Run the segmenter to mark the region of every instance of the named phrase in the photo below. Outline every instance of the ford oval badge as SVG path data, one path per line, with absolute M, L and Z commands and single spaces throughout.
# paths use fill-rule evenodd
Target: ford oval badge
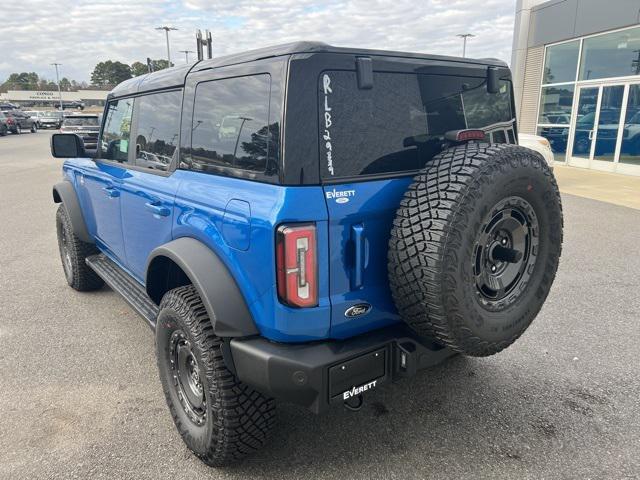
M 345 311 L 345 316 L 350 318 L 362 316 L 367 314 L 372 308 L 371 304 L 365 303 L 361 303 L 352 306 Z

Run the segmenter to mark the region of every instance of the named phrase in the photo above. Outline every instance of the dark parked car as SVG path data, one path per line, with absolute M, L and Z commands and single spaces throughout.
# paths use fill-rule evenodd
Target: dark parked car
M 33 133 L 37 133 L 37 125 L 35 121 L 27 114 L 20 110 L 12 110 L 6 111 L 4 113 L 10 131 L 15 134 L 20 134 L 23 130 L 27 130 Z
M 8 133 L 9 129 L 6 117 L 2 111 L 0 111 L 0 136 L 4 136 Z
M 60 130 L 63 133 L 73 133 L 79 135 L 82 139 L 86 148 L 93 149 L 97 148 L 97 141 L 100 128 L 99 116 L 96 114 L 75 114 L 73 115 L 65 116 Z
M 84 110 L 85 106 L 84 102 L 78 101 L 63 101 L 62 104 L 62 109 L 73 109 Z M 56 103 L 56 108 L 60 110 L 60 105 Z
M 17 109 L 21 108 L 19 106 L 11 103 L 8 103 L 4 102 L 6 103 L 0 103 L 0 111 L 8 111 Z

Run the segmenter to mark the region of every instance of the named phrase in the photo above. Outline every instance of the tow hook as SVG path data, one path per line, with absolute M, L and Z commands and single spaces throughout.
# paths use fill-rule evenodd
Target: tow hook
M 361 410 L 364 404 L 364 398 L 363 394 L 358 394 L 360 395 L 353 396 L 348 399 L 344 401 L 344 406 L 349 410 L 355 412 Z

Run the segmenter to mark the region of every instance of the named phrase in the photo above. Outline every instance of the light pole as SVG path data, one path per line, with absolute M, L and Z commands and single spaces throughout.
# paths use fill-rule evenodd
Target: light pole
M 181 50 L 180 53 L 184 53 L 185 55 L 185 60 L 188 65 L 189 62 L 189 53 L 195 53 L 194 51 L 188 50 Z
M 462 38 L 463 40 L 463 50 L 462 57 L 465 58 L 466 56 L 466 50 L 467 38 L 474 37 L 476 36 L 474 35 L 469 33 L 465 33 L 463 34 L 458 34 L 457 36 Z
M 55 66 L 57 82 L 58 89 L 59 95 L 59 101 L 61 113 L 64 109 L 63 108 L 61 93 L 61 89 L 59 75 L 58 67 L 62 65 L 61 63 L 53 63 L 49 65 L 51 65 Z
M 156 30 L 164 30 L 166 35 L 167 52 L 168 64 L 169 62 L 169 67 L 171 67 L 170 44 L 169 43 L 169 31 L 173 30 L 177 30 L 179 29 L 173 27 L 167 26 L 160 26 L 162 27 L 157 27 Z

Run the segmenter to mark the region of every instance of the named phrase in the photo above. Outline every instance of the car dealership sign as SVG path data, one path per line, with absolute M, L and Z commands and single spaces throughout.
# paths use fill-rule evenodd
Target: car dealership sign
M 10 90 L 2 97 L 8 101 L 23 101 L 46 102 L 52 102 L 59 101 L 61 95 L 56 91 L 37 91 L 15 90 Z M 108 91 L 94 90 L 80 90 L 76 92 L 61 92 L 63 102 L 64 101 L 102 100 L 105 100 L 109 92 Z

